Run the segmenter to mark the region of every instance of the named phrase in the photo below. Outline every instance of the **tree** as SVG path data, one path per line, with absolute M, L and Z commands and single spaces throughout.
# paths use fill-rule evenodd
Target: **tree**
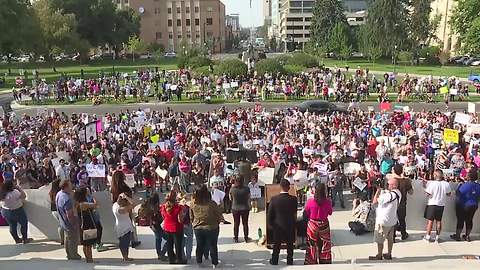
M 480 13 L 480 1 L 476 0 L 456 0 L 457 4 L 452 13 L 450 18 L 450 23 L 453 29 L 459 36 L 460 43 L 468 47 L 467 35 L 471 35 L 476 34 L 471 32 L 468 34 L 474 23 Z M 474 41 L 470 39 L 469 42 Z
M 277 41 L 275 37 L 272 37 L 269 42 L 269 48 L 270 50 L 275 52 L 276 50 L 277 52 L 277 48 L 278 46 Z
M 409 51 L 400 51 L 397 56 L 399 63 L 404 63 L 405 67 L 407 64 L 411 64 L 413 59 L 413 53 Z
M 462 50 L 466 53 L 473 55 L 480 55 L 480 17 L 477 17 L 472 23 L 470 27 L 466 33 L 465 34 L 463 40 L 464 42 Z
M 139 35 L 140 31 L 140 17 L 132 9 L 128 8 L 126 9 L 116 10 L 115 15 L 113 28 L 111 32 L 106 39 L 108 44 L 112 46 L 115 54 L 116 59 L 125 42 L 126 44 L 131 36 Z
M 146 49 L 148 45 L 143 42 L 138 36 L 131 36 L 128 41 L 127 46 L 127 47 L 131 52 L 133 61 L 135 61 L 135 54 L 138 53 L 142 52 Z
M 314 7 L 313 11 L 313 15 L 310 28 L 310 41 L 314 44 L 318 44 L 318 46 L 326 46 L 329 42 L 330 37 L 333 30 L 338 23 L 347 23 L 346 17 L 344 13 L 344 9 L 343 2 L 339 0 L 317 0 Z
M 334 27 L 330 34 L 329 43 L 328 41 L 328 46 L 329 50 L 337 55 L 339 55 L 344 59 L 349 58 L 351 54 L 352 50 L 349 40 L 348 29 L 348 25 L 343 22 L 337 22 Z
M 388 56 L 393 55 L 396 50 L 404 48 L 408 43 L 408 38 L 407 29 L 409 16 L 407 8 L 408 6 L 407 0 L 378 0 L 374 1 L 371 1 L 368 8 L 368 13 L 366 26 L 369 33 L 370 41 L 382 49 L 382 54 Z M 394 49 L 396 45 L 398 49 Z

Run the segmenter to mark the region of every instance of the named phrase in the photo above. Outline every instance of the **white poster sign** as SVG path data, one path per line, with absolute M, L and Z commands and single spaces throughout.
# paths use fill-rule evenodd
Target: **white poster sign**
M 467 133 L 476 134 L 480 134 L 480 124 L 469 124 L 467 127 Z
M 296 188 L 298 190 L 305 188 L 308 184 L 308 171 L 304 170 L 297 170 L 293 177 L 293 181 Z
M 135 181 L 134 174 L 125 174 L 125 183 L 128 187 L 133 188 L 134 188 L 135 184 Z
M 86 141 L 87 143 L 98 140 L 97 139 L 97 127 L 96 122 L 93 122 L 85 126 L 85 133 Z
M 231 88 L 234 88 L 239 86 L 239 83 L 236 81 L 230 83 Z
M 359 163 L 353 162 L 347 162 L 349 163 L 344 163 L 344 174 L 347 175 L 353 175 L 357 173 L 360 169 L 361 167 Z
M 455 115 L 455 117 L 454 122 L 462 124 L 467 125 L 471 122 L 471 116 L 467 114 L 457 112 Z
M 222 87 L 224 88 L 222 89 L 230 89 L 231 88 L 230 83 L 223 83 Z
M 166 178 L 168 174 L 167 170 L 164 170 L 159 167 L 157 167 L 155 171 L 160 178 L 164 179 Z
M 93 164 L 89 163 L 91 164 L 86 164 L 86 170 L 89 178 L 90 177 L 105 177 L 105 171 L 106 169 L 104 164 Z
M 363 191 L 367 185 L 366 183 L 359 178 L 358 177 L 351 183 L 361 191 Z
M 273 184 L 274 176 L 274 168 L 264 168 L 258 170 L 258 183 L 260 186 L 264 186 L 267 184 Z
M 476 111 L 476 104 L 472 102 L 469 102 L 468 105 L 468 113 L 475 113 Z

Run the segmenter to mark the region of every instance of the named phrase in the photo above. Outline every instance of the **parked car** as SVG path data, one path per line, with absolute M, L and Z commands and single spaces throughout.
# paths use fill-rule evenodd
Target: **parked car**
M 153 55 L 149 53 L 145 54 L 143 54 L 139 56 L 139 59 L 149 59 L 153 58 Z
M 469 65 L 473 66 L 480 66 L 480 59 L 479 59 L 475 61 L 474 61 Z
M 89 59 L 93 61 L 93 60 L 97 60 L 101 59 L 101 55 L 99 54 L 92 54 L 94 55 L 90 55 L 89 58 Z
M 464 64 L 462 63 L 470 57 L 464 56 L 460 57 L 459 59 L 455 60 L 455 63 L 458 64 Z
M 331 103 L 327 101 L 317 100 L 309 100 L 311 101 L 306 101 L 302 103 L 297 106 L 298 108 L 301 112 L 305 112 L 307 111 L 313 113 L 329 113 L 337 111 L 340 112 L 348 112 L 347 108 L 338 106 L 335 104 Z
M 448 63 L 452 64 L 456 64 L 456 61 L 465 56 L 455 56 L 450 58 L 449 57 Z
M 39 63 L 44 63 L 45 61 L 45 60 L 44 56 L 39 56 L 36 62 Z
M 22 63 L 26 63 L 30 62 L 30 57 L 31 59 L 30 55 L 26 54 L 23 54 L 25 55 L 21 55 L 18 59 L 18 62 Z
M 474 74 L 472 72 L 468 78 L 468 80 L 474 83 L 480 83 L 480 74 Z
M 465 60 L 463 62 L 464 65 L 469 65 L 474 61 L 478 60 L 479 59 L 474 57 L 470 57 Z
M 174 52 L 168 52 L 164 54 L 164 57 L 167 58 L 176 58 L 176 53 Z

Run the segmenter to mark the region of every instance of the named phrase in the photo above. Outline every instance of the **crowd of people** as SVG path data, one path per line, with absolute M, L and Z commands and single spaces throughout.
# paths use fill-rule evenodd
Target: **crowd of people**
M 376 214 L 374 226 L 365 223 L 365 231 L 374 231 L 379 252 L 371 260 L 391 259 L 396 230 L 400 232 L 403 240 L 408 238 L 406 219 L 407 194 L 412 193 L 412 179 L 422 179 L 428 199 L 425 217 L 428 221 L 424 240 L 438 242 L 441 234 L 441 219 L 447 196 L 456 196 L 457 230 L 451 239 L 471 241 L 472 219 L 478 205 L 480 186 L 476 183 L 480 162 L 479 145 L 480 135 L 467 128 L 477 122 L 476 116 L 466 114 L 470 122 L 457 121 L 456 113 L 399 110 L 382 112 L 353 110 L 346 113 L 314 114 L 300 111 L 294 108 L 270 112 L 253 108 L 228 110 L 224 107 L 208 113 L 138 110 L 100 116 L 85 114 L 71 116 L 54 111 L 40 113 L 36 116 L 9 114 L 2 120 L 0 168 L 1 182 L 0 198 L 3 218 L 8 222 L 13 239 L 18 243 L 30 243 L 27 228 L 28 219 L 22 203 L 26 196 L 23 190 L 49 186 L 51 210 L 58 222 L 59 237 L 69 260 L 81 259 L 76 247 L 81 244 L 87 262 L 93 262 L 92 248 L 102 251 L 102 218 L 97 211 L 98 203 L 93 196 L 94 192 L 109 191 L 121 255 L 124 261 L 130 261 L 129 248 L 140 245 L 135 226 L 150 226 L 154 234 L 158 259 L 174 264 L 183 264 L 191 260 L 194 236 L 196 240 L 195 260 L 200 265 L 208 257 L 214 266 L 218 265 L 218 237 L 221 223 L 228 223 L 224 215 L 233 213 L 233 242 L 239 242 L 239 229 L 242 224 L 244 242 L 250 242 L 249 213 L 259 211 L 259 199 L 265 196 L 264 183 L 280 184 L 281 193 L 270 201 L 267 211 L 267 227 L 273 231 L 273 252 L 270 264 L 278 264 L 281 241 L 287 243 L 287 264 L 292 264 L 295 232 L 307 236 L 305 264 L 332 263 L 331 236 L 328 219 L 335 205 L 345 208 L 344 190 L 351 190 L 355 197 L 354 211 L 361 211 L 356 206 L 370 203 Z M 230 158 L 232 148 L 255 154 L 235 159 Z M 457 140 L 437 135 L 448 129 L 458 132 Z M 297 219 L 298 206 L 303 210 L 303 230 L 299 227 Z M 273 179 L 265 179 L 263 170 L 274 170 Z M 458 188 L 452 191 L 449 182 L 458 182 Z M 384 240 L 389 240 L 387 253 L 383 253 Z M 22 238 L 16 232 L 20 223 Z M 431 233 L 435 224 L 436 235 Z
M 287 99 L 294 99 L 302 97 L 314 97 L 337 102 L 366 101 L 371 94 L 377 94 L 376 99 L 380 102 L 391 100 L 401 102 L 409 99 L 417 99 L 427 102 L 434 102 L 436 96 L 442 96 L 445 101 L 464 100 L 469 96 L 470 83 L 464 82 L 455 77 L 435 79 L 431 76 L 415 77 L 405 74 L 401 77 L 397 74 L 387 72 L 382 75 L 370 73 L 368 69 L 363 69 L 359 67 L 353 71 L 346 69 L 322 67 L 318 69 L 289 75 L 273 74 L 259 74 L 253 71 L 247 75 L 233 77 L 225 75 L 217 76 L 204 76 L 187 69 L 181 69 L 177 71 L 167 71 L 156 68 L 138 70 L 130 74 L 126 73 L 113 72 L 109 75 L 103 72 L 92 78 L 76 77 L 63 74 L 55 83 L 49 83 L 38 74 L 30 87 L 19 77 L 17 87 L 13 90 L 15 100 L 21 100 L 23 96 L 29 96 L 33 102 L 41 103 L 51 98 L 59 102 L 74 102 L 79 100 L 90 99 L 95 104 L 99 104 L 109 100 L 123 101 L 129 96 L 138 101 L 146 101 L 150 96 L 162 101 L 180 100 L 184 97 L 191 98 L 199 98 L 207 102 L 214 96 L 230 99 L 237 98 L 248 101 L 269 99 L 275 97 L 283 97 Z M 477 93 L 480 93 L 480 85 L 474 85 Z M 398 96 L 393 99 L 393 93 Z

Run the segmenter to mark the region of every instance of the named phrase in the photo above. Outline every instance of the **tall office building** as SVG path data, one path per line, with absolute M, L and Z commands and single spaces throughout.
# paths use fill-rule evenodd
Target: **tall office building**
M 455 6 L 455 0 L 434 0 L 431 5 L 432 9 L 432 18 L 440 14 L 441 18 L 440 23 L 437 30 L 435 34 L 436 38 L 435 43 L 443 48 L 443 50 L 450 52 L 454 52 L 458 50 L 460 46 L 458 41 L 458 37 L 452 30 L 449 23 L 451 15 Z
M 172 51 L 179 52 L 185 43 L 191 46 L 208 46 L 211 51 L 215 53 L 222 52 L 225 48 L 225 5 L 219 0 L 118 0 L 121 1 L 130 1 L 129 6 L 139 14 L 141 18 L 140 38 L 147 43 L 155 43 L 162 44 L 168 52 Z

